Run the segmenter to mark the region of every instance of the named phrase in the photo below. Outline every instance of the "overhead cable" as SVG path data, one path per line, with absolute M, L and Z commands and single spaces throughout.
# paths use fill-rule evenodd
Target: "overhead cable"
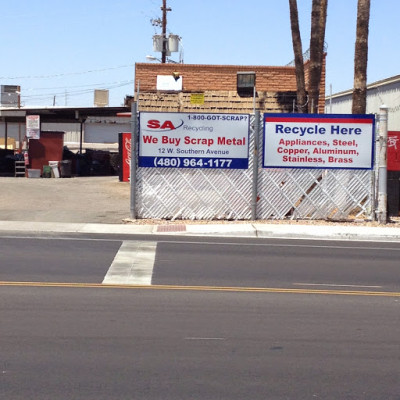
M 66 76 L 78 75 L 82 75 L 90 73 L 101 72 L 118 69 L 132 67 L 135 65 L 133 64 L 129 64 L 127 65 L 118 66 L 100 69 L 89 70 L 77 72 L 73 72 L 57 74 L 45 75 L 34 75 L 28 76 L 8 77 L 0 76 L 0 79 L 8 80 L 27 79 L 44 79 L 61 77 Z

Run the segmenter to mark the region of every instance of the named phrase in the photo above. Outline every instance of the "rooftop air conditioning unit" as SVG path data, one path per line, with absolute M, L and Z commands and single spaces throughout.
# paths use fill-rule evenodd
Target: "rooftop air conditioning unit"
M 6 107 L 17 107 L 19 106 L 20 86 L 14 85 L 2 85 L 0 86 L 1 90 L 0 105 Z
M 94 105 L 97 107 L 105 107 L 109 105 L 109 91 L 107 90 L 95 90 L 94 93 Z

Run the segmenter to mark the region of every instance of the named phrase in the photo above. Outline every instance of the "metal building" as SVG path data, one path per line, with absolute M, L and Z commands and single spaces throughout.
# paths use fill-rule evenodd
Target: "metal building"
M 367 85 L 367 114 L 378 114 L 380 106 L 384 104 L 389 107 L 388 128 L 391 131 L 400 131 L 400 75 L 399 75 L 379 81 Z M 342 114 L 351 114 L 352 102 L 352 89 L 337 93 L 330 96 L 326 97 L 325 108 L 325 113 Z

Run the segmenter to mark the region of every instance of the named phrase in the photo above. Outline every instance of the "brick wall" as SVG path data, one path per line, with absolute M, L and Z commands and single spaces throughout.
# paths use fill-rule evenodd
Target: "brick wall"
M 293 102 L 296 98 L 296 80 L 294 67 L 254 66 L 210 65 L 170 64 L 139 63 L 135 64 L 135 84 L 140 86 L 139 101 L 139 111 L 186 111 L 219 112 L 253 112 L 253 96 L 245 97 L 237 95 L 237 72 L 252 71 L 256 73 L 256 86 L 257 92 L 256 107 L 265 112 L 291 112 L 293 108 Z M 172 75 L 176 71 L 182 78 L 183 87 L 181 92 L 156 91 L 156 85 L 157 75 Z M 190 100 L 190 93 L 204 93 L 205 100 L 204 105 L 191 105 Z M 319 110 L 323 112 L 325 104 L 325 67 L 321 79 L 321 88 Z M 306 64 L 306 80 L 308 77 L 308 69 Z

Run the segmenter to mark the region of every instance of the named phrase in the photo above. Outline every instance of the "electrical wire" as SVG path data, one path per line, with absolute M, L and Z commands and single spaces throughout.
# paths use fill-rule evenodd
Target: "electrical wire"
M 113 82 L 107 85 L 103 84 L 98 84 L 79 86 L 74 87 L 89 87 L 88 89 L 72 90 L 68 90 L 67 91 L 68 87 L 48 88 L 48 90 L 55 89 L 66 89 L 68 94 L 69 95 L 80 94 L 84 94 L 91 93 L 94 89 L 109 90 L 130 85 L 134 83 L 134 80 L 128 80 L 130 81 L 117 82 Z M 65 90 L 62 92 L 43 93 L 37 94 L 33 94 L 27 95 L 21 94 L 21 98 L 26 99 L 36 98 L 44 96 L 46 97 L 50 96 L 59 95 L 65 95 Z M 47 90 L 47 88 L 43 88 L 40 90 Z M 29 89 L 32 90 L 37 90 L 35 89 Z
M 82 85 L 63 86 L 47 87 L 40 87 L 32 89 L 28 88 L 24 90 L 26 91 L 35 90 L 45 90 L 64 89 L 76 88 L 91 87 L 95 88 L 102 87 L 110 85 L 125 83 L 130 83 L 135 81 L 132 80 L 126 81 L 119 81 L 109 82 L 103 83 L 105 82 Z
M 82 75 L 91 73 L 108 71 L 113 70 L 131 67 L 132 67 L 136 64 L 127 64 L 129 65 L 124 65 L 113 67 L 99 69 L 89 70 L 77 72 L 72 72 L 59 74 L 43 75 L 19 76 L 17 77 L 8 77 L 0 76 L 0 79 L 8 80 L 27 79 L 44 79 L 61 77 L 65 76 Z
M 33 102 L 37 104 L 46 103 L 51 103 L 55 104 L 55 98 L 65 98 L 65 104 L 67 98 L 76 98 L 84 96 L 92 95 L 95 89 L 106 90 L 111 90 L 116 89 L 134 84 L 134 80 L 129 80 L 131 81 L 117 82 L 113 85 L 105 86 L 100 84 L 100 88 L 98 84 L 90 89 L 86 89 L 70 91 L 66 90 L 62 92 L 45 93 L 26 95 L 21 95 L 21 100 L 25 105 Z

